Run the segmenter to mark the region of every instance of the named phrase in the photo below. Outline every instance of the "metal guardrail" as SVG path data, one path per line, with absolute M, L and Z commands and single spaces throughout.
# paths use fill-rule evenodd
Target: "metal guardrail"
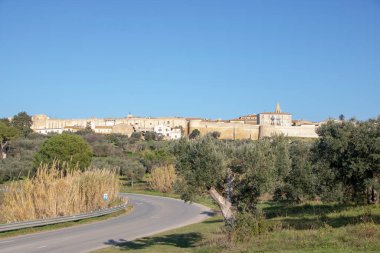
M 29 221 L 20 222 L 5 224 L 0 224 L 0 232 L 2 232 L 21 229 L 48 225 L 50 224 L 54 224 L 85 219 L 90 218 L 97 217 L 109 214 L 125 209 L 128 205 L 128 203 L 124 203 L 124 204 L 110 208 L 101 209 L 96 211 L 94 211 L 87 213 L 75 215 L 44 219 Z

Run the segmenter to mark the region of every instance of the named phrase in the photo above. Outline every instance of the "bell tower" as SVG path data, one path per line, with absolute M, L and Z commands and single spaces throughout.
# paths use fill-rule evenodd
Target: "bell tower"
M 275 113 L 281 113 L 280 103 L 279 105 L 278 101 L 276 105 Z

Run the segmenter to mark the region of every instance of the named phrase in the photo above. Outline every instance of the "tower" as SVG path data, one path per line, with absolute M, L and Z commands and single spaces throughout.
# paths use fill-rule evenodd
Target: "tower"
M 278 101 L 276 105 L 275 113 L 281 113 L 280 103 L 279 105 Z

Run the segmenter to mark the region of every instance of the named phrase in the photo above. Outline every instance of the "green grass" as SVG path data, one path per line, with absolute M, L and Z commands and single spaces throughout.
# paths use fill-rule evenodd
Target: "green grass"
M 150 252 L 183 252 L 206 253 L 233 252 L 313 252 L 323 253 L 328 252 L 380 252 L 380 206 L 344 206 L 332 204 L 328 205 L 314 202 L 297 205 L 284 203 L 264 202 L 259 204 L 266 215 L 267 232 L 249 240 L 238 243 L 231 243 L 223 231 L 224 226 L 222 217 L 217 215 L 201 223 L 191 225 L 166 232 L 153 236 L 140 239 L 130 242 L 125 242 L 116 246 L 99 250 L 95 252 L 113 253 L 126 251 L 139 253 Z
M 110 214 L 102 216 L 91 218 L 76 221 L 60 223 L 38 227 L 28 228 L 17 230 L 4 232 L 0 232 L 0 238 L 4 238 L 34 233 L 39 232 L 48 231 L 57 229 L 70 227 L 83 224 L 87 224 L 99 221 L 101 221 L 115 217 L 128 213 L 134 208 L 132 207 L 127 207 L 126 209 Z
M 126 181 L 121 178 L 121 182 L 122 184 L 121 188 L 121 192 L 126 193 L 142 194 L 156 196 L 175 198 L 176 199 L 180 199 L 180 195 L 175 193 L 163 193 L 155 190 L 149 189 L 147 182 L 143 181 L 135 183 L 134 183 L 133 187 L 131 186 L 129 181 Z M 211 197 L 207 195 L 203 195 L 205 196 L 200 196 L 195 199 L 193 203 L 198 203 L 204 205 L 213 209 L 214 210 L 218 210 L 218 208 L 217 204 L 213 201 Z
M 116 247 L 111 247 L 98 250 L 94 252 L 114 253 L 112 252 L 132 251 L 141 253 L 146 252 L 193 252 L 196 248 L 197 244 L 204 240 L 209 239 L 213 236 L 213 232 L 216 231 L 223 226 L 222 218 L 219 216 L 214 216 L 203 222 L 179 228 L 150 237 L 143 238 L 129 242 L 125 242 Z

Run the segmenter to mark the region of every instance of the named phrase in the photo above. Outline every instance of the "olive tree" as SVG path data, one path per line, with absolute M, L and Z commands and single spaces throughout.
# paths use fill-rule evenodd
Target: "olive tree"
M 320 190 L 327 199 L 335 199 L 347 202 L 361 202 L 374 203 L 378 201 L 378 192 L 380 188 L 380 117 L 376 120 L 358 121 L 353 119 L 348 121 L 335 122 L 331 121 L 320 127 L 317 131 L 320 137 L 316 145 L 313 150 L 313 154 L 316 165 L 316 171 L 321 181 Z M 335 191 L 340 188 L 340 192 Z
M 181 194 L 182 199 L 189 201 L 193 200 L 196 195 L 200 195 L 206 193 L 218 204 L 225 220 L 227 227 L 232 227 L 235 221 L 237 212 L 254 212 L 256 208 L 257 197 L 264 193 L 273 191 L 276 181 L 276 173 L 275 158 L 272 145 L 269 140 L 263 140 L 256 142 L 239 143 L 237 142 L 225 142 L 217 140 L 210 136 L 188 141 L 182 138 L 177 144 L 174 149 L 177 159 L 177 167 L 179 178 L 179 186 L 177 187 Z
M 197 195 L 201 195 L 204 193 L 208 193 L 219 206 L 227 224 L 233 223 L 234 217 L 234 213 L 231 202 L 229 199 L 222 195 L 225 189 L 224 181 L 226 180 L 227 170 L 225 160 L 217 145 L 215 145 L 213 138 L 206 136 L 207 137 L 190 141 L 185 139 L 181 139 L 174 148 L 174 152 L 177 158 L 177 169 L 180 176 L 177 187 L 181 194 L 181 198 L 187 201 L 192 201 Z

